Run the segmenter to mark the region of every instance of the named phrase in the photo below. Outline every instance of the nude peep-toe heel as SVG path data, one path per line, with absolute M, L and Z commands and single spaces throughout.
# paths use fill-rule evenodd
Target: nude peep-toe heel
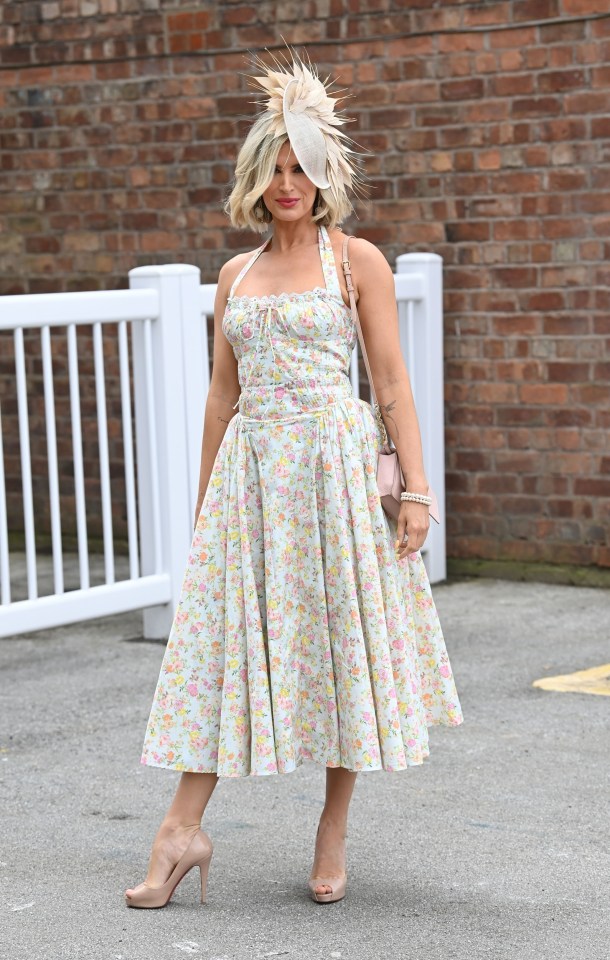
M 347 874 L 343 877 L 323 878 L 318 877 L 309 879 L 308 884 L 313 900 L 319 903 L 327 903 L 339 901 L 344 898 L 346 892 Z M 320 885 L 331 887 L 331 893 L 317 893 L 315 888 Z M 316 836 L 316 840 L 319 833 L 319 824 Z M 347 832 L 344 837 L 347 839 Z
M 208 872 L 213 851 L 212 843 L 208 835 L 200 829 L 194 836 L 186 850 L 175 866 L 166 882 L 161 887 L 151 887 L 144 883 L 139 884 L 132 892 L 131 896 L 125 895 L 127 907 L 149 909 L 161 908 L 167 905 L 179 883 L 190 870 L 198 865 L 200 871 L 201 887 L 201 902 L 205 903 Z
M 341 900 L 345 896 L 347 877 L 345 876 L 341 878 L 317 878 L 314 880 L 310 879 L 308 883 L 313 899 L 319 903 L 328 903 Z M 322 885 L 331 887 L 331 893 L 318 893 L 315 888 Z

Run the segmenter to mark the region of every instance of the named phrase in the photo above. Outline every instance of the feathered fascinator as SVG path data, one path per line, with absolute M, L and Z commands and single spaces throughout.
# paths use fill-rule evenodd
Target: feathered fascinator
M 292 64 L 287 60 L 283 63 L 275 58 L 272 68 L 256 57 L 255 65 L 264 71 L 264 75 L 249 78 L 263 89 L 268 97 L 261 97 L 265 110 L 263 115 L 269 117 L 269 131 L 272 137 L 287 136 L 298 161 L 304 172 L 316 187 L 331 190 L 335 198 L 347 188 L 358 190 L 364 181 L 358 169 L 360 157 L 349 145 L 355 142 L 338 128 L 350 120 L 345 116 L 335 112 L 335 106 L 341 98 L 330 97 L 327 90 L 328 78 L 325 83 L 320 80 L 315 67 L 310 63 L 306 64 L 292 51 Z

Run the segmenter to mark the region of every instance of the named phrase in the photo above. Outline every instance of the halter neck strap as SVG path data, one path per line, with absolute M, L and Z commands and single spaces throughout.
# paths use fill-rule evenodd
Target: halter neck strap
M 329 293 L 342 300 L 342 296 L 338 273 L 332 245 L 326 226 L 321 225 L 318 229 L 318 244 L 325 286 Z M 233 282 L 230 289 L 229 297 L 233 297 L 237 288 L 249 270 L 271 242 L 271 235 L 252 255 L 242 268 Z
M 246 274 L 271 241 L 272 237 L 270 236 L 253 254 L 238 274 L 233 283 L 230 289 L 229 297 L 233 296 L 235 290 Z
M 321 225 L 319 229 L 319 244 L 320 254 L 325 283 L 326 288 L 328 292 L 342 301 L 342 296 L 337 267 L 333 249 L 328 232 L 325 226 Z

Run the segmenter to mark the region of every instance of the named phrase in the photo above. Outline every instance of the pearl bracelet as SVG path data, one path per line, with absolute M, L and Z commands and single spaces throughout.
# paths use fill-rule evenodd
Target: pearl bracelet
M 403 491 L 400 496 L 400 500 L 419 503 L 428 506 L 432 505 L 432 499 L 430 496 L 422 494 Z

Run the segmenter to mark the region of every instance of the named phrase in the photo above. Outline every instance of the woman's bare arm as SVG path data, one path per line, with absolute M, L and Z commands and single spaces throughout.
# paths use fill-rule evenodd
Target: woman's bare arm
M 362 239 L 353 238 L 349 247 L 354 284 L 358 298 L 358 310 L 377 397 L 387 431 L 395 446 L 408 490 L 427 494 L 428 488 L 423 461 L 420 431 L 408 374 L 402 355 L 398 327 L 398 315 L 393 274 L 385 258 L 375 246 Z M 417 503 L 402 502 L 397 530 L 399 559 L 417 550 L 423 545 L 429 528 L 429 508 Z M 409 538 L 407 546 L 401 544 L 406 530 Z
M 231 283 L 239 268 L 238 257 L 226 263 L 220 271 L 214 309 L 214 337 L 212 374 L 205 407 L 204 424 L 201 453 L 201 462 L 195 518 L 196 525 L 208 485 L 215 459 L 229 423 L 237 411 L 233 407 L 240 395 L 240 389 L 237 370 L 237 362 L 231 345 L 222 331 L 222 323 Z

